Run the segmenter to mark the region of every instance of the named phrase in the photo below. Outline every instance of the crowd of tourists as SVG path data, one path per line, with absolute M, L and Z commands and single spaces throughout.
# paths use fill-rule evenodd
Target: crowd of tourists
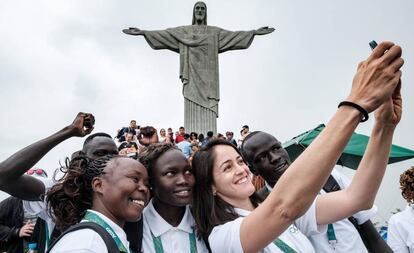
M 208 131 L 206 134 L 193 132 L 187 133 L 183 126 L 179 127 L 178 131 L 174 132 L 171 127 L 167 128 L 167 132 L 163 127 L 159 131 L 151 126 L 141 127 L 137 125 L 136 120 L 130 120 L 130 127 L 124 127 L 118 130 L 116 135 L 114 138 L 118 146 L 119 155 L 126 155 L 132 157 L 137 158 L 142 149 L 152 143 L 170 143 L 176 145 L 184 154 L 189 159 L 198 149 L 205 146 L 210 141 L 217 138 L 229 141 L 231 143 L 237 147 L 239 147 L 246 136 L 250 133 L 248 125 L 244 125 L 240 131 L 240 137 L 237 141 L 234 137 L 234 133 L 228 130 L 225 135 L 220 133 L 214 134 L 213 131 Z
M 243 126 L 240 140 L 235 140 L 231 131 L 224 134 L 187 132 L 182 126 L 175 134 L 171 128 L 157 130 L 153 126 L 139 127 L 134 119 L 129 126 L 120 129 L 115 137 L 105 133 L 93 133 L 95 119 L 92 113 L 79 113 L 71 123 L 57 132 L 22 149 L 0 163 L 0 190 L 13 195 L 0 205 L 1 250 L 8 252 L 245 252 L 407 252 L 414 252 L 413 234 L 414 168 L 410 169 L 402 175 L 400 180 L 404 198 L 410 203 L 405 211 L 391 218 L 388 245 L 378 235 L 369 219 L 376 213 L 374 201 L 386 169 L 393 135 L 402 115 L 401 78 L 402 49 L 389 41 L 378 45 L 367 59 L 359 64 L 350 92 L 340 104 L 326 127 L 313 143 L 293 163 L 276 137 L 262 131 L 249 132 L 248 126 Z M 332 169 L 357 126 L 368 119 L 371 112 L 375 119 L 367 149 L 352 181 Z M 86 137 L 83 144 L 59 169 L 63 176 L 56 178 L 33 166 L 57 145 L 72 137 Z M 264 179 L 263 187 L 257 189 L 252 182 L 254 175 Z

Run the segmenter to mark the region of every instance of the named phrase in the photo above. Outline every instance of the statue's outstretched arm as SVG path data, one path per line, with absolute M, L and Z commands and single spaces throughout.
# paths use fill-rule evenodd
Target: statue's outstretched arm
M 176 28 L 171 28 L 164 30 L 143 30 L 134 27 L 130 27 L 127 29 L 122 30 L 125 34 L 137 36 L 141 35 L 145 37 L 145 39 L 152 49 L 157 49 L 155 50 L 163 49 L 167 49 L 179 53 L 179 41 L 171 33 L 173 32 L 178 33 Z
M 257 35 L 265 35 L 271 33 L 276 29 L 272 27 L 269 27 L 265 26 L 267 27 L 262 27 L 254 31 L 254 34 Z
M 132 27 L 127 28 L 129 29 L 123 29 L 123 31 L 125 34 L 138 36 L 139 35 L 144 35 L 145 31 L 138 28 Z

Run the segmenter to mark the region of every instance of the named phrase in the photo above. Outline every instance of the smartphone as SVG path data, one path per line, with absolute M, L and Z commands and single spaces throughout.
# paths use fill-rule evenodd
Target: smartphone
M 92 128 L 95 122 L 94 118 L 92 117 L 86 117 L 84 120 L 84 127 L 88 128 Z
M 374 49 L 377 45 L 378 45 L 375 40 L 371 40 L 373 41 L 369 42 L 369 46 L 370 46 L 373 51 Z

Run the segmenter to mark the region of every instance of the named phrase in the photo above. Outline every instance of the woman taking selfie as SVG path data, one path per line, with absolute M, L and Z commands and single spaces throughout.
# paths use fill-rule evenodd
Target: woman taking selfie
M 326 181 L 342 151 L 359 122 L 367 120 L 367 114 L 382 106 L 377 113 L 382 122 L 382 127 L 379 131 L 380 143 L 390 145 L 394 129 L 401 116 L 400 78 L 401 74 L 399 70 L 403 63 L 401 57 L 401 48 L 389 42 L 384 42 L 378 46 L 367 60 L 359 65 L 350 94 L 347 99 L 348 103 L 344 106 L 340 106 L 324 130 L 312 144 L 302 153 L 282 176 L 265 201 L 261 202 L 255 195 L 255 189 L 251 182 L 249 169 L 245 163 L 238 150 L 228 143 L 218 140 L 210 142 L 194 156 L 192 163 L 196 181 L 193 194 L 193 208 L 199 236 L 209 243 L 212 252 L 280 252 L 313 252 L 312 245 L 288 245 L 278 238 L 293 222 L 302 230 L 308 232 L 317 229 L 316 221 L 302 223 L 297 221 L 310 207 L 319 191 Z M 369 190 L 375 190 L 375 186 L 368 185 Z M 291 231 L 292 235 L 298 231 Z

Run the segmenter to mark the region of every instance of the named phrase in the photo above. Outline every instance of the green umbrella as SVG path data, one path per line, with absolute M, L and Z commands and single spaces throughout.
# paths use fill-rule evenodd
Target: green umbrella
M 342 154 L 337 162 L 337 164 L 353 169 L 357 169 L 360 162 L 365 151 L 366 147 L 368 143 L 369 137 L 361 134 L 353 133 L 350 140 L 344 150 Z M 299 135 L 288 141 L 282 144 L 287 151 L 292 161 L 294 160 L 306 149 L 325 127 L 324 123 L 320 125 L 313 129 Z M 397 145 L 392 145 L 389 159 L 388 164 L 394 163 L 405 160 L 409 159 L 414 158 L 414 151 Z

